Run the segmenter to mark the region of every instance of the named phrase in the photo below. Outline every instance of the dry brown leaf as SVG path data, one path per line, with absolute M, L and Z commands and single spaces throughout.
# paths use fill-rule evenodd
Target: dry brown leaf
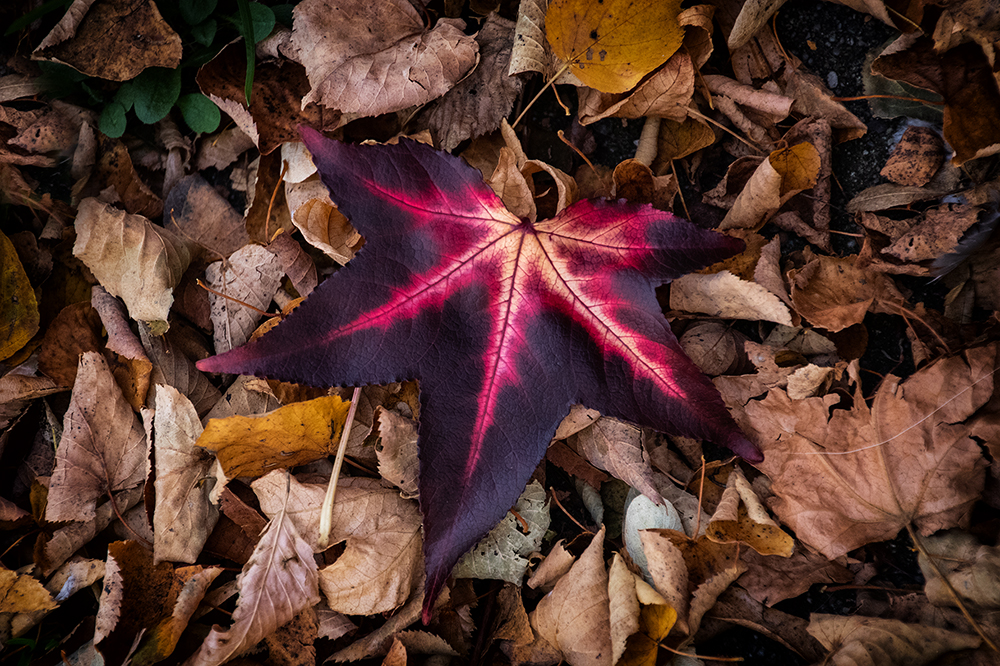
M 982 545 L 973 535 L 956 530 L 947 532 L 923 538 L 924 551 L 934 559 L 935 568 L 921 550 L 918 561 L 925 580 L 925 593 L 930 602 L 939 606 L 952 606 L 956 604 L 941 575 L 941 573 L 963 601 L 979 609 L 1000 609 L 1000 548 Z
M 617 165 L 612 174 L 612 198 L 623 198 L 637 204 L 648 203 L 659 209 L 670 209 L 674 198 L 678 191 L 677 181 L 672 174 L 661 176 L 655 176 L 652 169 L 647 165 L 637 159 L 632 158 L 625 160 Z
M 214 451 L 228 478 L 243 476 L 258 477 L 277 468 L 295 467 L 327 456 L 335 446 L 343 429 L 349 405 L 336 396 L 327 396 L 308 401 L 290 404 L 261 417 L 230 416 L 224 419 L 211 419 L 197 441 L 197 446 Z
M 286 181 L 285 190 L 288 207 L 293 223 L 302 233 L 305 240 L 339 263 L 345 264 L 352 258 L 363 242 L 362 237 L 332 203 L 328 190 L 317 174 L 296 183 Z
M 729 35 L 727 43 L 730 50 L 734 50 L 746 44 L 758 31 L 767 26 L 771 18 L 783 5 L 788 0 L 748 0 L 741 8 Z
M 687 116 L 681 123 L 666 118 L 661 121 L 657 150 L 658 158 L 664 162 L 680 159 L 711 145 L 715 142 L 715 135 L 710 126 L 699 119 Z
M 105 188 L 113 188 L 113 193 L 117 195 L 122 206 L 128 213 L 153 218 L 159 217 L 163 211 L 163 201 L 143 181 L 134 167 L 130 153 L 124 144 L 117 139 L 112 139 L 101 135 L 98 141 L 100 157 L 96 164 L 91 182 L 98 183 Z
M 500 126 L 501 119 L 509 114 L 515 100 L 523 88 L 523 80 L 519 77 L 508 76 L 515 23 L 490 13 L 476 37 L 480 55 L 480 62 L 473 72 L 456 85 L 422 114 L 420 122 L 430 128 L 437 141 L 437 145 L 444 150 L 451 151 L 466 139 L 491 132 Z
M 890 181 L 899 185 L 922 187 L 931 180 L 943 164 L 945 153 L 943 142 L 939 134 L 929 127 L 919 126 L 911 126 L 906 129 L 880 173 Z
M 166 227 L 184 239 L 192 256 L 196 259 L 206 255 L 212 259 L 229 256 L 248 243 L 249 239 L 243 223 L 243 216 L 236 212 L 226 199 L 198 174 L 193 174 L 180 180 L 171 190 L 165 202 L 164 223 Z
M 105 577 L 105 564 L 103 560 L 90 559 L 74 556 L 54 572 L 45 583 L 45 588 L 56 603 L 55 608 L 75 593 L 88 588 L 97 581 Z M 28 630 L 35 626 L 50 613 L 48 609 L 39 611 L 20 613 L 11 618 L 11 634 L 16 637 L 24 635 Z
M 266 311 L 278 289 L 283 272 L 278 257 L 259 245 L 247 245 L 236 252 L 226 261 L 215 262 L 208 266 L 205 273 L 209 286 L 223 297 L 210 292 L 211 316 L 214 327 L 213 335 L 216 353 L 221 353 L 242 345 L 249 339 L 261 315 L 256 311 L 230 299 L 235 299 Z
M 616 664 L 625 652 L 627 639 L 639 630 L 640 605 L 636 592 L 636 577 L 629 569 L 620 555 L 615 552 L 608 573 L 608 588 L 612 653 L 611 663 Z
M 284 273 L 288 277 L 299 296 L 304 297 L 308 296 L 318 284 L 318 274 L 316 265 L 297 241 L 293 239 L 287 231 L 280 230 L 267 246 L 267 250 L 277 257 Z
M 878 294 L 877 282 L 874 274 L 856 266 L 857 255 L 842 258 L 825 256 L 817 256 L 802 268 L 791 272 L 791 298 L 796 311 L 813 325 L 835 333 L 862 321 Z
M 105 360 L 96 352 L 87 352 L 81 356 L 77 379 L 65 417 L 63 435 L 56 453 L 56 467 L 50 483 L 46 518 L 51 521 L 90 521 L 95 519 L 98 500 L 112 493 L 132 488 L 142 483 L 145 477 L 147 446 L 145 433 L 137 417 L 123 397 Z
M 145 403 L 150 384 L 152 366 L 138 338 L 132 330 L 125 308 L 120 301 L 109 294 L 101 286 L 94 286 L 92 294 L 92 305 L 100 317 L 108 336 L 108 340 L 106 344 L 113 374 L 124 396 L 134 410 L 139 411 Z
M 134 78 L 147 67 L 176 68 L 181 61 L 182 45 L 180 36 L 172 30 L 159 13 L 156 3 L 149 0 L 75 0 L 63 17 L 31 55 L 35 58 L 66 64 L 87 75 L 117 81 L 126 81 Z
M 224 570 L 220 567 L 209 567 L 194 566 L 177 569 L 175 573 L 182 587 L 176 597 L 170 616 L 161 620 L 146 633 L 130 661 L 135 666 L 147 666 L 163 660 L 172 654 L 191 617 L 197 610 L 209 586 Z
M 419 466 L 417 455 L 417 443 L 418 435 L 416 422 L 379 406 L 375 411 L 379 440 L 375 448 L 378 456 L 379 472 L 385 480 L 399 488 L 405 498 L 414 498 L 418 495 L 417 474 Z
M 244 132 L 236 126 L 226 128 L 215 134 L 207 136 L 198 144 L 198 151 L 194 161 L 194 169 L 201 171 L 207 168 L 213 168 L 222 171 L 232 164 L 245 152 L 255 145 L 254 141 Z
M 740 366 L 746 364 L 747 357 L 744 351 L 744 344 L 747 340 L 746 336 L 719 322 L 697 322 L 684 330 L 678 341 L 687 355 L 706 375 L 713 376 L 738 372 Z
M 21 412 L 31 400 L 65 390 L 63 387 L 58 387 L 49 379 L 45 377 L 35 377 L 14 373 L 9 373 L 0 378 L 0 429 L 5 429 Z
M 670 309 L 688 312 L 698 312 L 724 318 L 770 321 L 789 326 L 793 325 L 788 307 L 775 295 L 757 283 L 740 279 L 727 270 L 712 274 L 689 274 L 672 281 L 670 292 Z
M 585 126 L 610 117 L 637 118 L 649 116 L 661 117 L 681 124 L 687 116 L 687 108 L 694 94 L 695 71 L 690 55 L 682 51 L 676 53 L 660 68 L 633 91 L 624 95 L 604 93 L 592 88 L 578 88 L 579 102 L 579 122 Z
M 608 575 L 605 569 L 603 551 L 605 530 L 602 526 L 580 558 L 559 581 L 553 590 L 542 599 L 530 617 L 532 626 L 536 633 L 551 645 L 559 649 L 570 666 L 599 665 L 612 666 L 612 651 L 608 587 Z
M 851 409 L 830 409 L 840 401 L 836 395 L 793 401 L 780 389 L 772 389 L 764 400 L 747 404 L 745 426 L 765 443 L 766 458 L 759 468 L 771 478 L 775 512 L 803 543 L 833 559 L 867 543 L 891 539 L 910 522 L 924 534 L 967 523 L 971 506 L 983 488 L 985 461 L 975 438 L 975 425 L 963 423 L 990 399 L 993 384 L 990 375 L 995 364 L 995 346 L 972 348 L 961 356 L 943 359 L 924 368 L 904 381 L 889 375 L 879 389 L 870 410 L 858 394 Z
M 373 116 L 423 104 L 447 93 L 477 62 L 476 41 L 463 33 L 464 21 L 441 18 L 431 30 L 426 30 L 420 13 L 406 0 L 389 0 L 373 3 L 362 0 L 306 0 L 295 7 L 292 41 L 297 60 L 305 66 L 311 89 L 302 100 L 303 105 L 316 101 L 330 109 Z
M 286 511 L 284 502 L 279 501 L 278 510 L 273 514 L 252 555 L 237 578 L 240 595 L 230 628 L 224 629 L 216 625 L 195 653 L 185 662 L 185 666 L 217 666 L 253 647 L 261 640 L 290 621 L 303 610 L 320 603 L 317 568 L 310 545 L 303 540 Z M 287 499 L 285 492 L 278 496 Z
M 681 4 L 676 0 L 639 2 L 609 0 L 596 4 L 571 0 L 551 0 L 545 18 L 545 32 L 554 53 L 571 66 L 571 70 L 585 85 L 603 92 L 618 93 L 631 89 L 644 77 L 662 64 L 681 47 L 684 35 L 678 20 Z
M 316 612 L 314 608 L 306 608 L 301 612 L 290 622 L 280 627 L 273 633 L 265 638 L 263 643 L 266 647 L 268 652 L 268 663 L 277 666 L 313 666 L 317 663 L 315 642 L 318 637 L 318 621 Z
M 220 401 L 221 393 L 194 364 L 174 341 L 173 329 L 162 336 L 154 336 L 145 324 L 139 324 L 140 339 L 153 366 L 151 377 L 152 387 L 148 397 L 154 402 L 158 385 L 172 386 L 181 394 L 191 401 L 200 416 L 205 415 Z
M 676 614 L 676 625 L 683 633 L 689 633 L 688 614 L 690 594 L 688 572 L 682 552 L 663 531 L 646 529 L 639 532 L 651 575 L 657 591 Z
M 746 544 L 762 555 L 778 555 L 782 557 L 792 556 L 794 545 L 792 537 L 786 533 L 772 520 L 761 502 L 738 466 L 731 473 L 721 500 L 713 515 L 709 520 L 705 536 L 718 543 L 729 543 L 738 542 Z
M 195 444 L 203 429 L 193 404 L 173 387 L 160 385 L 156 393 L 154 427 L 154 444 L 156 473 L 154 485 L 156 502 L 153 517 L 154 540 L 153 544 L 154 562 L 168 561 L 195 563 L 218 519 L 218 509 L 209 498 L 216 480 L 211 478 L 212 456 Z
M 907 624 L 898 620 L 867 617 L 811 614 L 808 630 L 829 652 L 824 661 L 837 666 L 922 666 L 932 662 L 942 655 L 953 651 L 977 648 L 981 642 L 980 637 L 922 625 Z
M 654 501 L 660 501 L 660 497 L 652 477 L 653 473 L 643 447 L 643 433 L 641 429 L 633 425 L 608 417 L 602 417 L 590 426 L 567 439 L 567 444 L 577 449 L 581 455 L 594 465 L 635 488 Z
M 917 262 L 933 260 L 943 255 L 954 251 L 965 234 L 979 220 L 980 208 L 965 204 L 947 204 L 927 210 L 919 221 L 881 252 L 905 262 Z
M 799 548 L 788 558 L 772 555 L 766 556 L 758 554 L 751 549 L 745 550 L 740 557 L 749 569 L 739 578 L 739 585 L 746 590 L 756 600 L 769 607 L 783 600 L 796 597 L 807 592 L 813 584 L 849 583 L 854 580 L 854 574 L 841 563 L 829 561 L 826 557 L 808 550 Z
M 80 354 L 87 351 L 96 352 L 102 350 L 101 330 L 102 324 L 99 316 L 88 300 L 67 306 L 61 310 L 45 331 L 39 352 L 39 370 L 52 379 L 60 386 L 71 387 L 75 381 Z M 0 398 L 0 403 L 6 402 Z
M 665 639 L 676 622 L 677 614 L 660 594 L 641 578 L 634 578 L 637 598 L 640 603 L 639 622 L 639 631 L 630 637 L 625 653 L 616 666 L 655 666 L 658 662 L 661 641 Z
M 552 548 L 550 552 L 537 567 L 527 582 L 528 587 L 534 589 L 551 590 L 559 579 L 567 573 L 575 561 L 575 557 L 565 548 L 564 540 L 559 540 Z
M 333 512 L 330 543 L 346 542 L 346 549 L 336 562 L 320 571 L 320 586 L 330 608 L 346 614 L 368 615 L 394 610 L 406 601 L 420 581 L 423 567 L 420 530 L 420 515 L 415 502 L 401 498 L 395 489 L 383 487 L 376 479 L 341 479 Z
M 797 193 L 813 187 L 817 181 L 821 165 L 819 153 L 811 143 L 803 142 L 790 147 L 776 150 L 769 155 L 768 159 L 762 161 L 745 187 L 736 198 L 732 208 L 718 227 L 723 230 L 736 228 L 758 230 L 786 202 Z
M 164 322 L 160 325 L 165 331 L 167 318 L 173 299 L 172 289 L 179 283 L 190 259 L 186 245 L 166 229 L 153 225 L 146 218 L 115 209 L 91 197 L 81 202 L 75 224 L 77 235 L 73 250 L 75 256 L 82 260 L 109 293 L 124 300 L 131 318 L 149 322 Z
M 20 573 L 7 569 L 0 569 L 0 613 L 28 613 L 55 609 L 58 605 L 52 597 L 49 591 L 37 579 L 26 573 Z

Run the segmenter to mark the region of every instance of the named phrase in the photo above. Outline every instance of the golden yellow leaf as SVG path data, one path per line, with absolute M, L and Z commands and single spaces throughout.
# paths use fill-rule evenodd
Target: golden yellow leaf
M 227 476 L 231 478 L 242 476 L 258 477 L 274 469 L 298 466 L 327 456 L 339 438 L 344 426 L 349 405 L 335 396 L 327 396 L 304 402 L 291 404 L 259 417 L 232 416 L 227 418 L 210 420 L 197 442 L 198 446 L 214 451 Z
M 36 298 L 26 273 L 12 243 L 4 234 L 0 232 L 0 360 L 7 359 L 23 347 L 39 329 L 39 314 Z
M 680 12 L 680 0 L 606 0 L 596 3 L 591 0 L 552 0 L 546 15 L 546 35 L 555 54 L 571 64 L 570 70 L 586 85 L 604 92 L 624 92 L 634 87 L 642 78 L 665 62 L 681 45 L 684 34 L 677 17 Z
M 780 193 L 782 197 L 791 192 L 804 190 L 813 187 L 816 183 L 821 163 L 819 153 L 811 143 L 804 142 L 787 148 L 777 150 L 771 153 L 768 158 L 771 165 L 782 177 Z

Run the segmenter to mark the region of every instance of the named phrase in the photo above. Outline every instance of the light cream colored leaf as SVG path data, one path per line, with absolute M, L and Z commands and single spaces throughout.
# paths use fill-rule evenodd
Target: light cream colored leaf
M 418 435 L 416 422 L 388 409 L 378 406 L 375 410 L 379 440 L 375 447 L 378 458 L 379 472 L 385 480 L 399 488 L 405 498 L 414 498 L 418 496 L 417 475 L 419 464 L 417 454 L 417 443 Z
M 676 624 L 684 633 L 688 633 L 689 627 L 687 619 L 689 604 L 689 572 L 682 552 L 663 531 L 647 529 L 639 532 L 643 550 L 649 564 L 649 569 L 656 589 L 677 614 Z
M 75 256 L 82 260 L 109 293 L 122 298 L 128 309 L 131 318 L 149 322 L 166 322 L 173 300 L 173 289 L 179 283 L 191 259 L 185 243 L 168 230 L 154 225 L 146 217 L 128 214 L 92 198 L 81 201 L 75 223 L 77 235 L 73 250 Z
M 432 29 L 426 31 L 422 15 L 406 0 L 387 0 L 372 3 L 365 0 L 305 0 L 295 8 L 292 41 L 298 59 L 305 67 L 312 88 L 302 101 L 303 105 L 316 101 L 324 106 L 344 112 L 378 115 L 425 103 L 444 94 L 475 65 L 477 58 L 476 41 L 463 33 L 464 21 L 441 18 Z
M 339 263 L 346 264 L 363 242 L 362 237 L 332 203 L 328 190 L 317 175 L 311 175 L 298 182 L 285 182 L 285 191 L 288 208 L 294 225 L 300 230 L 306 241 Z
M 138 486 L 145 479 L 147 446 L 146 435 L 138 419 L 122 395 L 104 358 L 95 351 L 81 355 L 76 382 L 64 421 L 64 430 L 56 454 L 56 466 L 50 482 L 46 518 L 51 521 L 90 521 L 95 518 L 98 500 L 109 494 Z
M 907 624 L 898 620 L 867 617 L 812 614 L 807 631 L 830 651 L 824 662 L 838 666 L 922 666 L 932 662 L 942 655 L 953 651 L 977 648 L 981 642 L 980 637 L 922 625 Z
M 218 519 L 218 510 L 209 497 L 216 481 L 211 476 L 213 456 L 195 444 L 203 428 L 192 403 L 171 386 L 159 386 L 156 396 L 156 412 L 154 420 L 154 438 L 156 473 L 155 482 L 156 500 L 153 519 L 154 541 L 153 545 L 154 561 L 195 562 Z
M 252 555 L 237 578 L 240 595 L 230 628 L 224 629 L 216 625 L 195 653 L 185 662 L 185 666 L 217 666 L 253 647 L 262 639 L 293 619 L 299 612 L 320 602 L 317 568 L 310 545 L 300 536 L 282 501 L 279 510 L 273 514 Z
M 623 559 L 619 554 L 615 552 L 608 574 L 608 586 L 610 621 L 610 629 L 612 648 L 612 664 L 617 663 L 625 651 L 627 639 L 639 630 L 639 619 L 640 607 L 636 592 L 635 577 L 626 565 Z
M 468 553 L 457 563 L 452 575 L 459 578 L 496 579 L 520 585 L 524 577 L 528 564 L 527 556 L 540 547 L 550 523 L 549 509 L 544 488 L 537 481 L 529 484 L 513 508 L 527 525 L 527 533 L 521 521 L 510 512 Z
M 677 310 L 703 313 L 723 318 L 770 321 L 788 326 L 792 325 L 791 316 L 787 306 L 776 296 L 757 283 L 742 280 L 726 270 L 713 274 L 689 274 L 672 281 L 670 289 L 670 307 Z
M 218 296 L 210 292 L 211 319 L 214 325 L 214 341 L 217 354 L 228 351 L 247 342 L 260 316 L 258 312 L 230 299 L 236 299 L 261 310 L 267 310 L 280 284 L 284 272 L 277 257 L 263 247 L 255 245 L 247 245 L 231 255 L 228 261 L 211 263 L 206 270 L 206 278 L 210 288 L 225 296 Z
M 568 439 L 567 443 L 577 449 L 591 464 L 603 470 L 655 500 L 659 499 L 648 458 L 643 449 L 643 434 L 640 428 L 609 417 L 602 417 L 588 428 L 580 431 Z
M 536 633 L 553 646 L 559 649 L 570 666 L 612 666 L 612 652 L 608 587 L 608 575 L 604 566 L 603 548 L 605 531 L 602 526 L 580 558 L 558 582 L 552 592 L 543 597 L 531 615 L 531 624 Z
M 551 590 L 561 577 L 569 571 L 575 561 L 575 557 L 565 548 L 564 540 L 559 540 L 552 548 L 549 554 L 545 557 L 527 582 L 528 586 L 533 589 Z

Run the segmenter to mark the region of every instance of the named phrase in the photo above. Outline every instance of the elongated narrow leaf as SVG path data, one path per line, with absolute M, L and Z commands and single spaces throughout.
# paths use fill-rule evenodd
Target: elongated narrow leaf
M 318 386 L 382 383 L 418 378 L 421 390 L 419 491 L 424 523 L 427 588 L 425 618 L 457 559 L 503 517 L 540 461 L 557 426 L 574 402 L 650 428 L 716 441 L 753 462 L 763 459 L 760 452 L 738 429 L 712 385 L 684 355 L 655 301 L 654 286 L 739 252 L 742 242 L 704 230 L 650 206 L 583 200 L 548 220 L 532 224 L 509 213 L 476 171 L 457 158 L 407 140 L 395 146 L 354 146 L 327 140 L 310 129 L 303 136 L 334 201 L 368 241 L 357 257 L 322 285 L 274 331 L 248 345 L 198 363 L 201 369 L 216 372 L 244 372 Z

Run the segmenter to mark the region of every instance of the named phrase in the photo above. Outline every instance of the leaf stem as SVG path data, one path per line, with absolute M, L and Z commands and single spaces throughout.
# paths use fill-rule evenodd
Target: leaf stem
M 567 62 L 552 76 L 531 100 L 511 125 L 512 129 L 516 127 L 528 111 L 545 91 L 554 84 L 555 80 L 565 72 L 569 68 L 572 63 L 571 62 Z
M 350 406 L 342 432 L 331 476 L 323 502 L 320 515 L 319 540 L 319 546 L 324 549 L 328 548 L 332 522 L 332 514 L 336 493 L 337 484 L 344 459 L 347 444 L 360 396 L 361 387 L 355 387 L 352 397 Z

